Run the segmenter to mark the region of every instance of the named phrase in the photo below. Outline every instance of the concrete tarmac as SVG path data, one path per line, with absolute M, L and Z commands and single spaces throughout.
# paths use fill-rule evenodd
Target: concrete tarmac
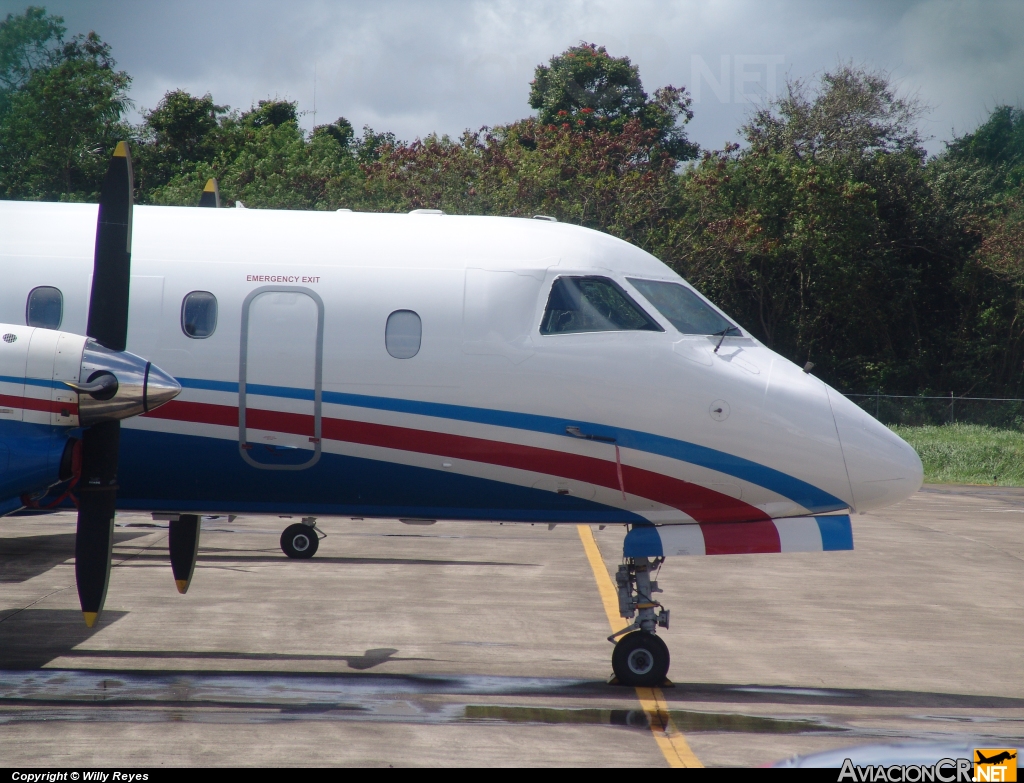
M 105 612 L 95 629 L 84 627 L 74 586 L 74 516 L 64 513 L 0 519 L 0 765 L 574 765 L 665 766 L 669 760 L 634 689 L 606 685 L 610 670 L 609 623 L 576 526 L 451 523 L 412 527 L 398 522 L 323 518 L 317 523 L 327 535 L 312 561 L 289 561 L 277 546 L 280 531 L 294 520 L 265 517 L 205 519 L 197 568 L 188 595 L 177 595 L 167 558 L 167 525 L 140 514 L 119 514 L 112 574 Z M 671 686 L 661 690 L 674 726 L 698 760 L 706 766 L 761 764 L 832 748 L 882 742 L 976 741 L 981 748 L 1024 745 L 1024 593 L 1024 489 L 929 486 L 900 506 L 854 518 L 855 552 L 668 559 L 660 574 L 661 600 L 672 612 L 672 627 L 662 633 L 672 653 Z M 592 528 L 609 571 L 618 565 L 623 529 Z

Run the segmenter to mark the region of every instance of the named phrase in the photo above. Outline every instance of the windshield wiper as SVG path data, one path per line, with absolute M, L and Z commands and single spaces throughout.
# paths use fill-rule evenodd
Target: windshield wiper
M 718 342 L 713 352 L 717 353 L 727 335 L 731 332 L 740 332 L 737 326 L 730 326 L 719 332 L 714 333 L 710 336 L 718 336 L 719 338 Z

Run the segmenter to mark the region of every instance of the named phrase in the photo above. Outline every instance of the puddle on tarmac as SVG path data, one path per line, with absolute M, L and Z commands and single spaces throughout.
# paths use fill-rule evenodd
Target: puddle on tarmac
M 644 710 L 577 709 L 544 708 L 515 706 L 467 705 L 464 716 L 465 720 L 513 723 L 616 725 L 647 728 L 650 724 Z M 677 729 L 686 732 L 712 731 L 769 734 L 786 734 L 847 731 L 840 727 L 830 726 L 811 719 L 786 720 L 731 713 L 710 713 L 676 710 L 670 710 L 669 714 Z
M 735 692 L 792 696 L 802 696 L 820 698 L 852 698 L 852 694 L 837 691 L 791 687 L 742 686 L 735 686 L 729 689 Z
M 974 716 L 939 715 L 914 715 L 912 719 L 923 721 L 949 722 L 952 723 L 1013 723 L 1024 722 L 1024 718 L 997 716 L 981 716 L 983 717 Z
M 509 695 L 531 695 L 545 692 L 567 694 L 593 688 L 593 682 L 579 679 L 482 676 L 413 675 L 409 676 L 263 673 L 158 672 L 151 673 L 45 669 L 18 671 L 0 671 L 0 704 L 14 700 L 100 702 L 104 701 L 159 702 L 266 704 L 283 707 L 294 705 L 345 703 L 366 698 L 424 694 Z
M 347 721 L 445 724 L 450 723 L 527 724 L 552 725 L 564 724 L 612 726 L 648 730 L 649 722 L 644 710 L 572 709 L 500 705 L 428 704 L 415 700 L 368 700 L 358 704 L 308 704 L 281 708 L 265 703 L 226 705 L 197 704 L 193 707 L 144 705 L 130 706 L 120 703 L 67 704 L 59 706 L 44 702 L 46 706 L 30 707 L 24 703 L 6 708 L 0 701 L 0 725 L 59 721 L 89 723 L 149 723 L 172 722 L 232 724 L 256 724 L 301 721 Z M 768 734 L 796 734 L 816 732 L 840 733 L 848 730 L 810 720 L 782 720 L 737 714 L 671 711 L 672 720 L 681 732 L 734 732 Z
M 484 704 L 437 700 L 431 696 L 504 696 L 583 695 L 594 686 L 590 681 L 548 678 L 415 676 L 409 677 L 207 673 L 120 673 L 58 670 L 0 671 L 0 724 L 51 721 L 90 722 L 123 722 L 266 723 L 296 721 L 339 721 L 436 723 L 565 724 L 602 725 L 647 730 L 648 716 L 640 709 L 563 708 Z M 672 720 L 681 731 L 704 731 L 789 734 L 812 732 L 841 732 L 846 730 L 814 719 L 778 719 L 737 714 L 671 710 Z
M 346 720 L 398 722 L 444 722 L 425 716 L 417 721 L 414 716 L 406 717 L 364 713 L 362 708 L 342 705 L 312 709 L 261 709 L 258 705 L 237 709 L 184 708 L 172 707 L 162 709 L 115 707 L 60 707 L 5 709 L 0 704 L 0 726 L 11 724 L 60 721 L 82 723 L 159 723 L 170 722 L 214 724 L 254 724 Z

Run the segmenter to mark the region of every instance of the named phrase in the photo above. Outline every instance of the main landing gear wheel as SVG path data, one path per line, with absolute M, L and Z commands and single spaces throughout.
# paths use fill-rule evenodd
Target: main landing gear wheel
M 664 641 L 654 634 L 643 631 L 634 631 L 624 636 L 616 643 L 612 657 L 613 671 L 619 683 L 623 685 L 645 687 L 656 687 L 664 684 L 670 663 L 669 651 Z
M 288 526 L 283 532 L 280 541 L 281 548 L 288 557 L 298 559 L 307 559 L 313 557 L 318 548 L 319 540 L 315 528 L 310 525 L 299 523 Z

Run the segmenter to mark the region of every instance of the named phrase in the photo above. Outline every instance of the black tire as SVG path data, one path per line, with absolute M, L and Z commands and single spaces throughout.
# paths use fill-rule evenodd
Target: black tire
M 670 663 L 669 651 L 663 640 L 657 636 L 643 631 L 634 631 L 622 637 L 615 646 L 612 657 L 613 671 L 619 683 L 623 685 L 645 687 L 656 687 L 664 684 Z
M 286 528 L 282 534 L 280 541 L 281 548 L 288 557 L 296 559 L 307 559 L 313 557 L 318 548 L 319 539 L 313 527 L 300 523 L 296 523 Z

